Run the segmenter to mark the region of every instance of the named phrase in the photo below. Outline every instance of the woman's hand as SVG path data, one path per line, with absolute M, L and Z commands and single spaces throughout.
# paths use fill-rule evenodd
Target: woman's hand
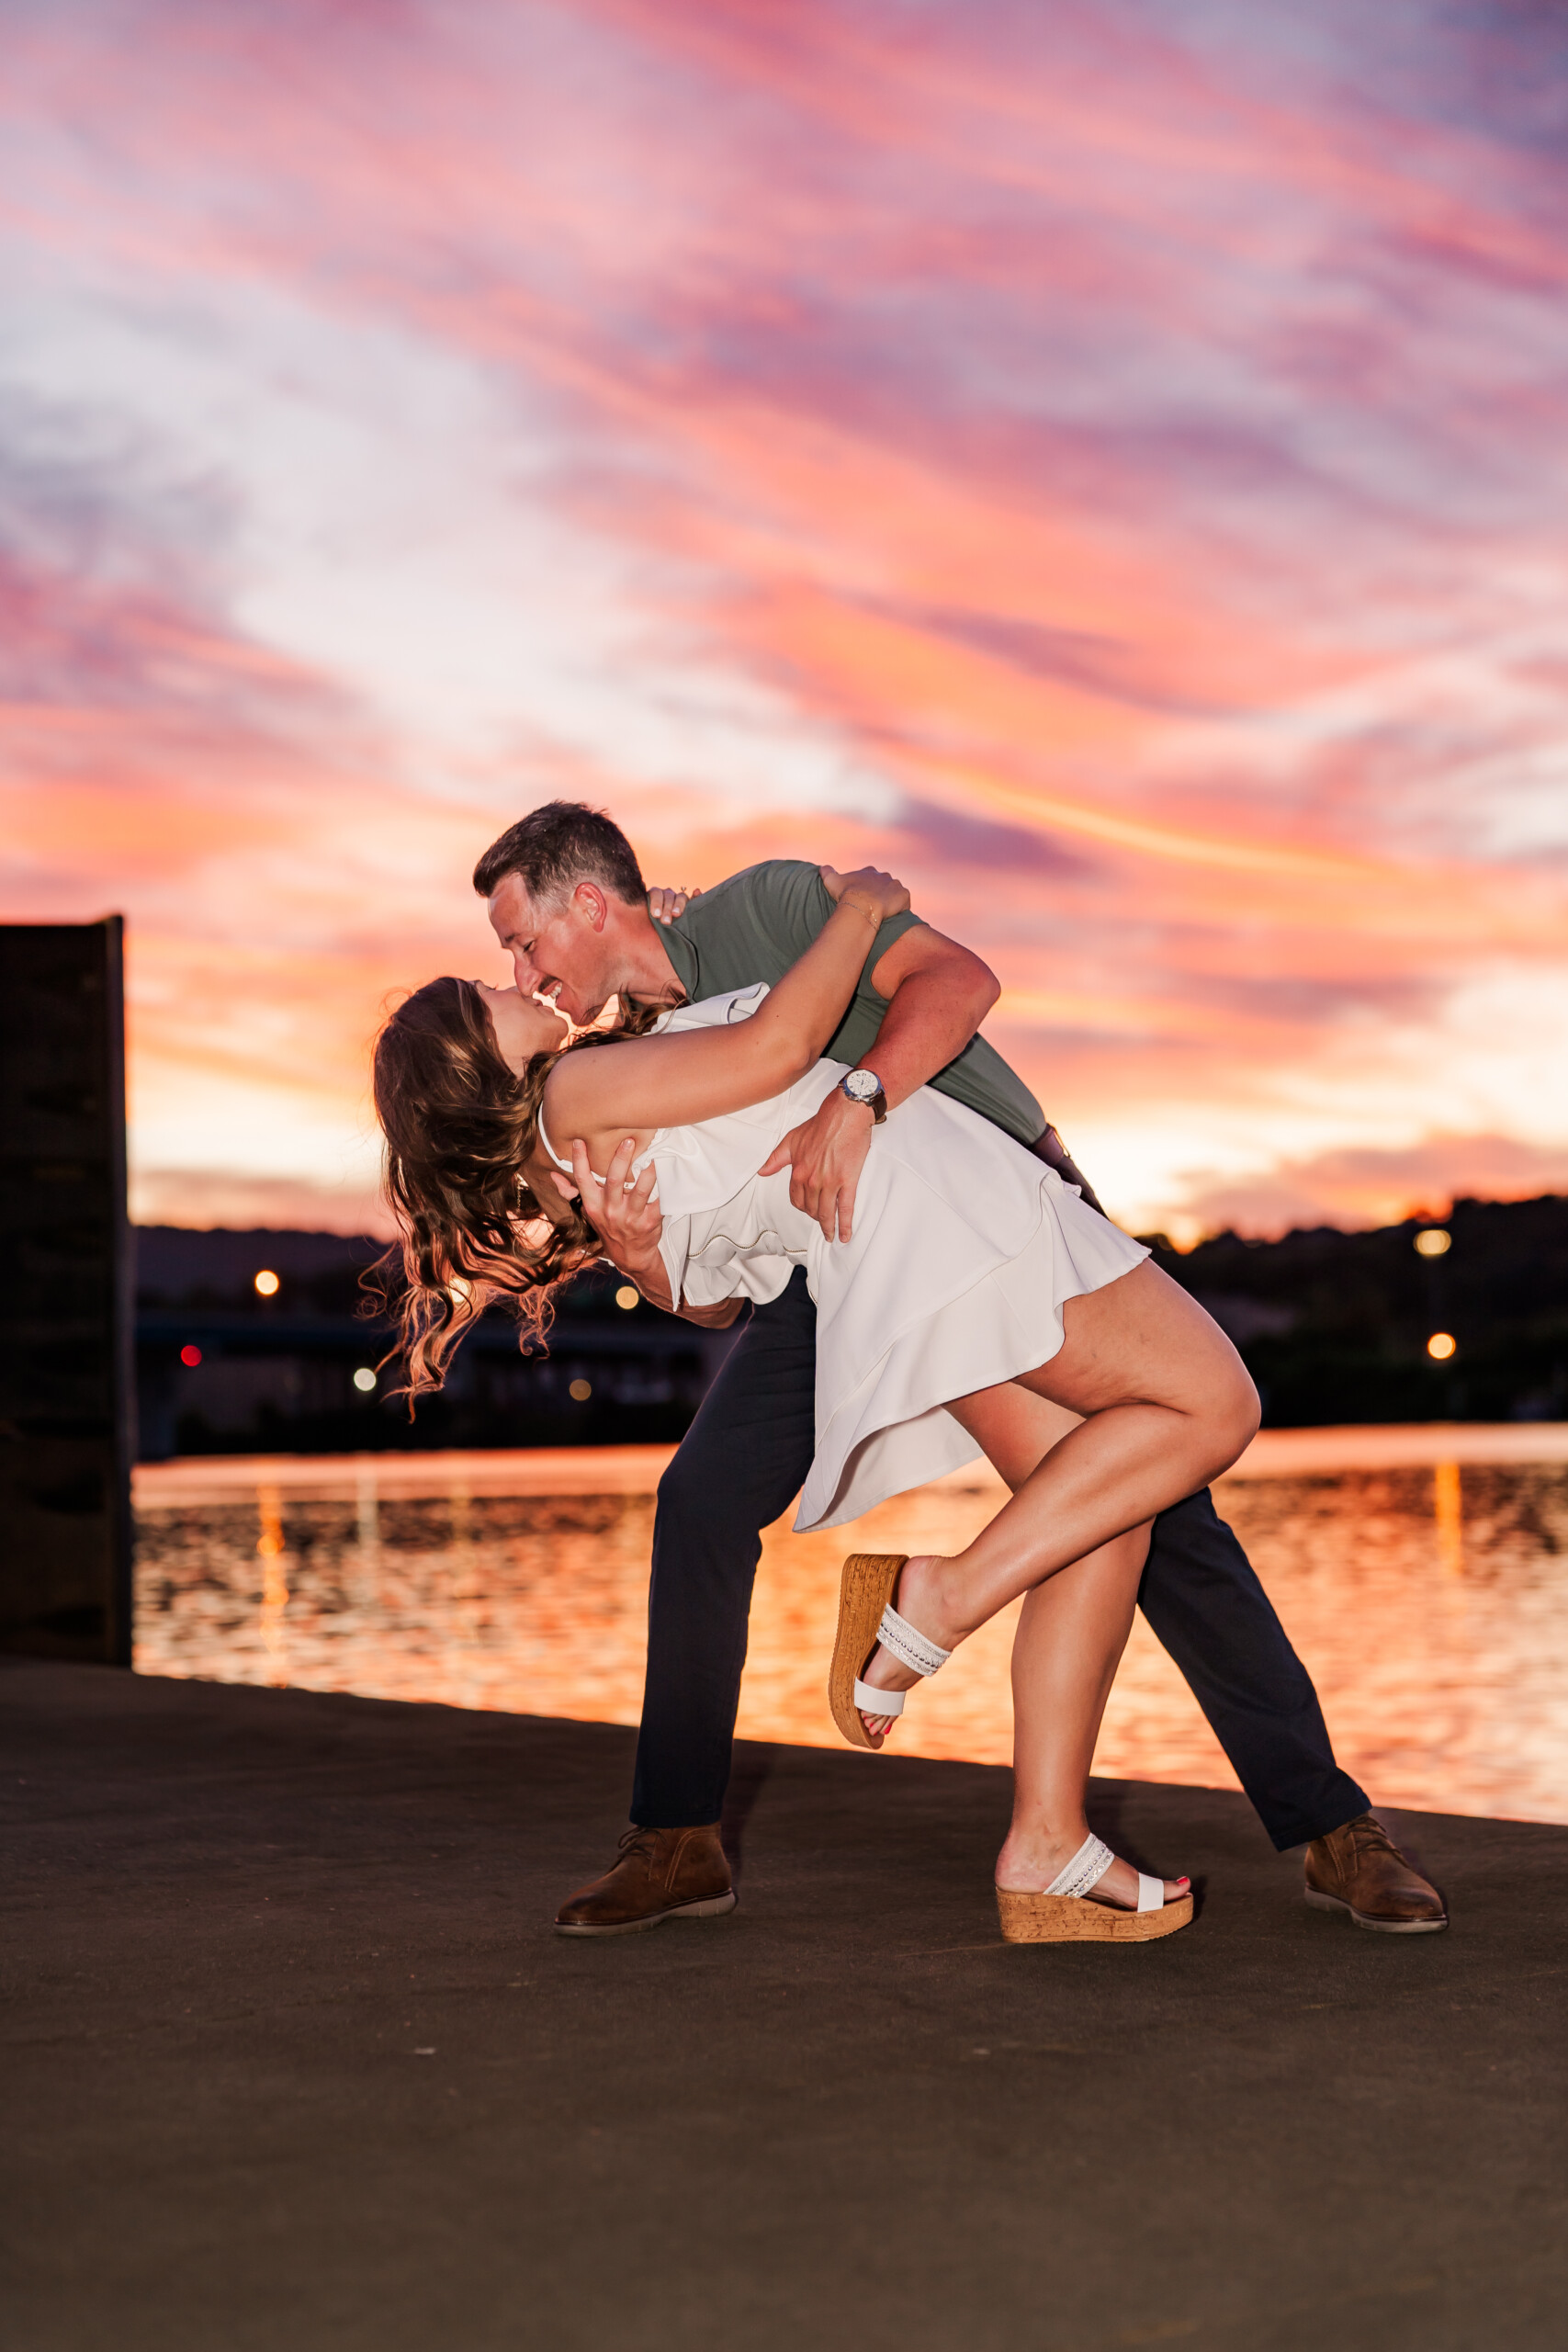
M 591 1170 L 585 1144 L 574 1137 L 570 1148 L 576 1186 L 558 1171 L 556 1181 L 564 1195 L 580 1197 L 584 1216 L 604 1244 L 608 1261 L 627 1275 L 649 1303 L 704 1328 L 727 1329 L 739 1317 L 745 1302 L 739 1296 L 702 1309 L 682 1306 L 673 1301 L 668 1272 L 658 1247 L 663 1221 L 658 1201 L 655 1168 L 651 1159 L 635 1182 L 629 1176 L 636 1148 L 633 1138 L 624 1139 L 610 1159 L 603 1185 Z
M 606 1258 L 660 1306 L 670 1305 L 669 1285 L 658 1248 L 663 1221 L 658 1202 L 655 1166 L 651 1159 L 634 1182 L 630 1170 L 636 1152 L 635 1139 L 627 1137 L 616 1147 L 601 1182 L 591 1169 L 586 1146 L 581 1138 L 573 1138 L 570 1147 L 576 1192 L 584 1216 L 603 1243 Z M 570 1196 L 567 1181 L 558 1173 L 557 1183 Z
M 654 886 L 648 890 L 648 904 L 650 916 L 654 922 L 667 925 L 682 914 L 692 900 L 702 893 L 700 889 L 673 888 L 667 886 Z
M 882 870 L 867 867 L 843 875 L 829 865 L 821 865 L 818 870 L 829 896 L 840 905 L 847 903 L 859 908 L 878 924 L 910 909 L 909 892 L 900 881 Z

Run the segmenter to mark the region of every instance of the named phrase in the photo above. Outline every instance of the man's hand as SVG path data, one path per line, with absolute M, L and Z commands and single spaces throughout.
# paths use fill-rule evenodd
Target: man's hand
M 866 1158 L 874 1122 L 871 1106 L 852 1102 L 836 1089 L 810 1119 L 785 1136 L 759 1172 L 767 1175 L 791 1166 L 790 1197 L 795 1206 L 810 1213 L 829 1240 L 850 1240 L 858 1180 Z
M 873 989 L 890 1000 L 875 1042 L 862 1060 L 878 1078 L 893 1110 L 964 1049 L 999 993 L 994 974 L 968 951 L 918 922 L 880 956 L 871 976 Z M 829 1240 L 851 1238 L 857 1187 L 874 1123 L 870 1106 L 855 1104 L 835 1089 L 812 1119 L 784 1136 L 760 1173 L 792 1166 L 791 1198 L 795 1206 L 810 1211 Z M 859 876 L 843 876 L 822 866 L 823 885 L 835 899 L 852 882 L 888 882 L 866 869 Z
M 655 885 L 648 890 L 649 911 L 653 921 L 667 925 L 685 910 L 688 904 L 702 892 L 700 888 L 687 889 Z

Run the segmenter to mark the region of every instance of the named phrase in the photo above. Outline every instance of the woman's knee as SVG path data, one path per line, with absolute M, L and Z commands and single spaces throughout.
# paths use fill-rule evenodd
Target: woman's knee
M 1228 1362 L 1222 1363 L 1206 1398 L 1204 1420 L 1225 1468 L 1237 1458 L 1257 1433 L 1260 1424 L 1261 1409 L 1258 1390 L 1243 1361 L 1230 1350 Z

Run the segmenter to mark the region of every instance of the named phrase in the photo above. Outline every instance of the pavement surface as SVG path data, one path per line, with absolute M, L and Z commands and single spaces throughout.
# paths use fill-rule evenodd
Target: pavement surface
M 740 1857 L 741 1907 L 728 1919 L 588 1944 L 549 1931 L 558 1899 L 608 1862 L 622 1822 L 633 1738 L 620 1728 L 0 1662 L 0 1784 L 7 1824 L 1 2215 L 7 2352 L 476 2352 L 548 2346 L 570 2352 L 1078 2352 L 1167 2343 L 1242 2352 L 1527 2352 L 1568 2342 L 1562 1980 L 1568 1913 L 1568 1829 L 1428 1815 L 1390 1816 L 1450 1894 L 1456 1925 L 1438 1937 L 1374 1937 L 1302 1905 L 1299 1857 L 1276 1857 L 1239 1797 L 1167 1786 L 1097 1783 L 1095 1823 L 1133 1860 L 1202 1883 L 1194 1928 L 1149 1946 L 1009 1948 L 998 1940 L 988 1876 L 1009 1802 L 1007 1774 L 984 1767 L 786 1748 L 742 1748 L 729 1836 Z

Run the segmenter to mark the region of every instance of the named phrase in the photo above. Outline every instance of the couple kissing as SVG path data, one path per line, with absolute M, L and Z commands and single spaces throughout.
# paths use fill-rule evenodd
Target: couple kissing
M 488 1305 L 504 1301 L 537 1333 L 553 1288 L 603 1257 L 660 1308 L 710 1327 L 745 1325 L 658 1487 L 644 1703 L 627 1829 L 612 1867 L 565 1902 L 555 1922 L 563 1935 L 604 1936 L 727 1913 L 737 1901 L 719 1833 L 761 1532 L 799 1495 L 796 1532 L 833 1526 L 985 1453 L 1011 1496 L 956 1556 L 853 1555 L 845 1562 L 828 1696 L 849 1742 L 881 1748 L 915 1688 L 999 1610 L 1023 1597 L 1014 1650 L 1014 1811 L 993 1875 L 1003 1936 L 1016 1941 L 1148 1939 L 1189 1924 L 1190 1886 L 1134 1870 L 1092 1835 L 1083 1810 L 1096 1736 L 1136 1606 L 1177 1662 L 1277 1848 L 1306 1844 L 1305 1899 L 1388 1933 L 1445 1927 L 1443 1900 L 1397 1849 L 1335 1758 L 1313 1684 L 1209 1489 L 1257 1430 L 1257 1393 L 1233 1346 L 1201 1307 L 1106 1216 L 1027 1087 L 978 1033 L 998 985 L 980 959 L 920 922 L 892 876 L 771 860 L 691 899 L 647 889 L 631 843 L 605 814 L 553 801 L 513 824 L 479 860 L 473 882 L 514 971 L 512 989 L 444 977 L 417 990 L 389 1017 L 375 1046 L 375 1092 L 400 1244 L 400 1340 L 412 1397 L 439 1386 L 454 1349 Z

